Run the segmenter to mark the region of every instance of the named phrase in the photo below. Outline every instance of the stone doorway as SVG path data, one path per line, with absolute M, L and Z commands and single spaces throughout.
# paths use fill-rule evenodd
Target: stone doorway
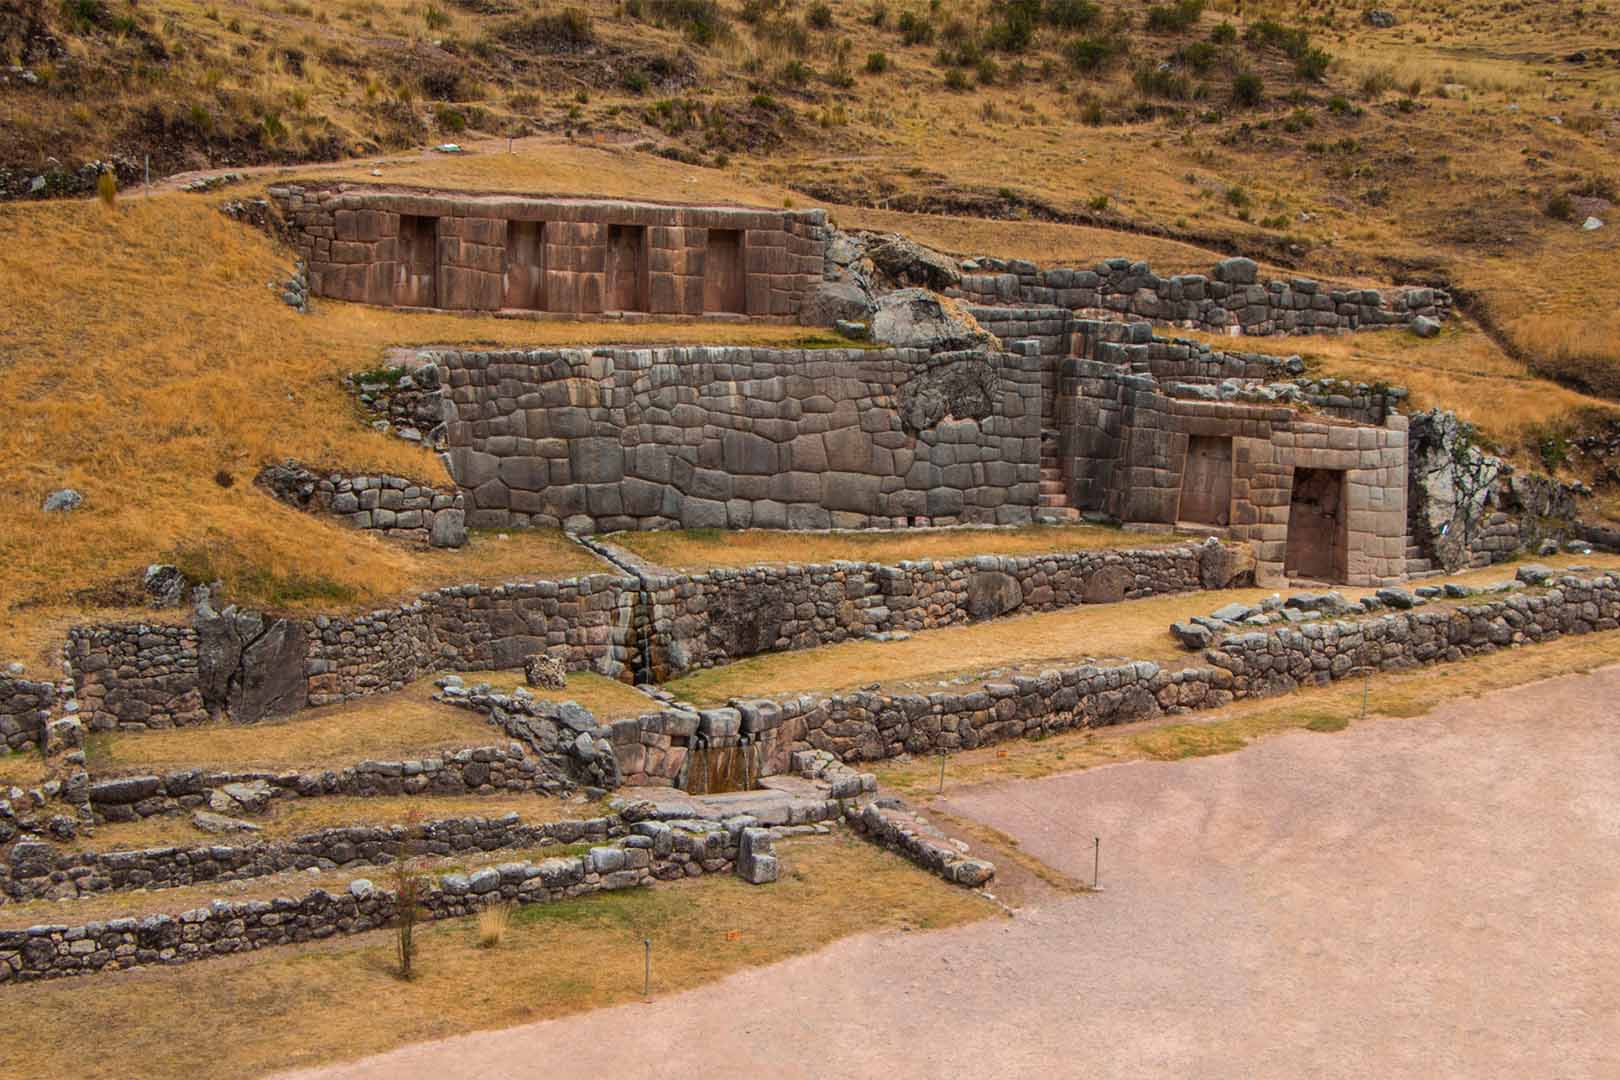
M 611 225 L 608 231 L 607 286 L 606 311 L 641 312 L 647 309 L 646 267 L 645 250 L 646 227 Z
M 397 241 L 397 266 L 394 303 L 400 307 L 437 307 L 438 235 L 439 218 L 413 215 L 400 215 Z
M 1346 472 L 1339 470 L 1298 468 L 1294 473 L 1288 525 L 1284 570 L 1286 575 L 1328 582 L 1344 582 L 1348 576 L 1348 535 L 1346 505 Z
M 543 221 L 508 221 L 507 229 L 504 308 L 543 311 L 548 309 L 545 282 L 545 229 Z
M 703 310 L 707 313 L 730 313 L 745 314 L 747 310 L 744 233 L 740 230 L 709 229 L 704 264 L 704 293 Z
M 1229 437 L 1193 436 L 1189 438 L 1177 521 L 1222 527 L 1228 527 L 1231 515 L 1233 442 Z

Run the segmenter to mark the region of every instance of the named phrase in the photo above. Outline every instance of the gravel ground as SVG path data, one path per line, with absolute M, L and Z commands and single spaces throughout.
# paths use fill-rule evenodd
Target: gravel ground
M 1016 914 L 947 931 L 857 937 L 804 957 L 651 1003 L 416 1046 L 307 1077 L 849 1077 L 1124 1076 L 1271 1077 L 1615 1077 L 1620 1063 L 1620 666 L 1445 706 L 1420 719 L 1372 721 L 1336 735 L 1289 733 L 1235 754 L 1169 764 L 1126 764 L 1037 781 L 987 785 L 951 795 L 948 809 L 1014 835 L 1024 851 L 1089 880 L 1094 836 L 1102 836 L 1102 893 L 1040 900 Z

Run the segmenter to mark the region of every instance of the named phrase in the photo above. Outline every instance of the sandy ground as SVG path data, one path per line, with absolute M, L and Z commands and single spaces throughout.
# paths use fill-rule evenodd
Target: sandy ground
M 340 1077 L 989 1077 L 1619 1077 L 1620 1065 L 1620 666 L 1446 706 L 1421 719 L 1372 721 L 1336 735 L 1286 734 L 1231 755 L 1170 764 L 1129 764 L 1031 782 L 988 785 L 951 795 L 948 809 L 1013 834 L 1027 852 L 1089 880 L 1094 836 L 1102 836 L 1102 893 L 1050 899 L 1003 918 L 937 933 L 850 938 L 818 953 L 654 1002 L 422 1045 L 305 1076 Z

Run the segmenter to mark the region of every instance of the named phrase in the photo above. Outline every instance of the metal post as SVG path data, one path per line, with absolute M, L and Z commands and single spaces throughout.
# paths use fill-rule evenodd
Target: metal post
M 148 152 L 144 157 L 145 189 L 146 197 L 150 197 L 150 156 Z
M 650 996 L 650 958 L 651 938 L 644 938 L 645 959 L 644 966 L 644 989 L 643 993 L 644 999 Z
M 508 143 L 508 153 L 511 154 L 513 153 L 513 137 L 509 134 Z
M 942 750 L 939 755 L 940 770 L 938 792 L 942 795 L 944 787 L 946 764 L 946 755 Z
M 1360 719 L 1363 723 L 1366 718 L 1369 698 L 1370 694 L 1370 680 L 1373 669 L 1369 666 L 1364 668 L 1364 692 Z
M 1100 837 L 1094 837 L 1094 872 L 1093 889 L 1099 888 L 1100 874 Z

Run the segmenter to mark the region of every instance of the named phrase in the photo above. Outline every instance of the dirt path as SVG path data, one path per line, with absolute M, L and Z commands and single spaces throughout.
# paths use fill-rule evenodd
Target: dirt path
M 1620 666 L 1449 705 L 1421 719 L 1373 721 L 1338 735 L 1287 734 L 1227 756 L 1170 764 L 1129 764 L 1031 782 L 989 785 L 952 796 L 947 809 L 1017 836 L 1023 849 L 1077 876 L 1090 877 L 1092 836 L 1103 836 L 1103 893 L 1053 899 L 1007 920 L 992 920 L 941 933 L 868 936 L 664 1000 L 418 1046 L 309 1077 L 848 1077 L 1121 1076 L 1280 1077 L 1601 1077 L 1620 1073 Z

